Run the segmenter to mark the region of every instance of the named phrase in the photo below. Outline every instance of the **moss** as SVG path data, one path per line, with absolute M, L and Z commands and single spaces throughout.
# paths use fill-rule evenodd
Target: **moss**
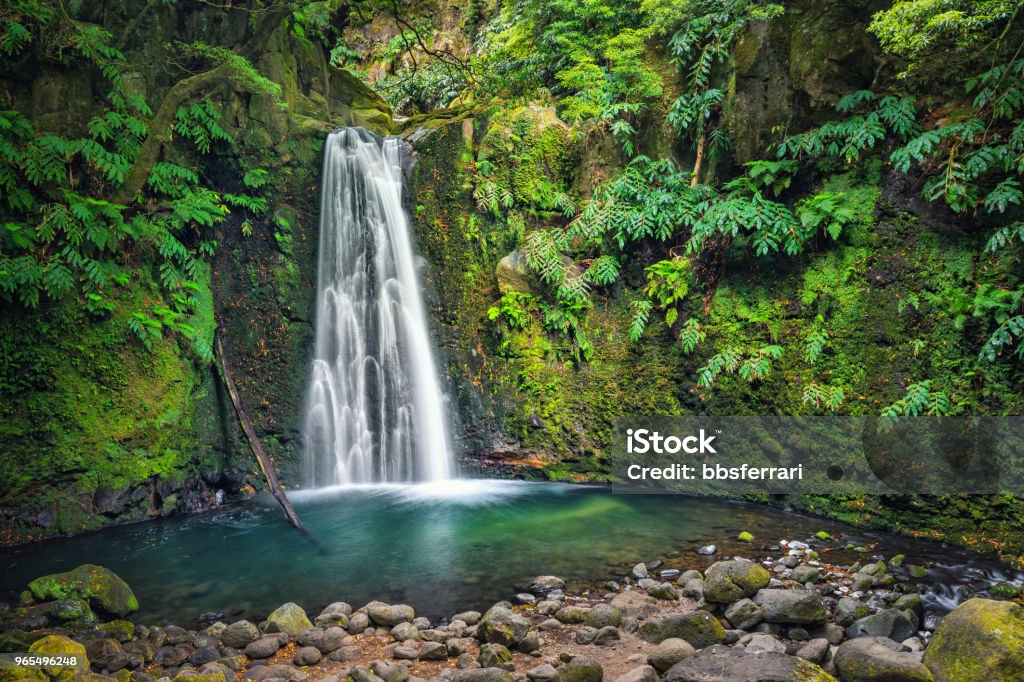
M 1019 678 L 1020 671 L 1024 666 L 1024 609 L 1013 603 L 974 598 L 965 602 L 944 618 L 925 652 L 924 663 L 933 673 L 937 682 L 952 682 L 962 680 L 987 680 L 993 682 L 1008 682 Z
M 87 600 L 93 607 L 118 616 L 123 616 L 138 609 L 138 602 L 129 586 L 120 578 L 107 568 L 90 564 L 84 564 L 68 572 L 48 575 L 35 579 L 28 586 L 34 598 L 38 600 L 75 598 Z

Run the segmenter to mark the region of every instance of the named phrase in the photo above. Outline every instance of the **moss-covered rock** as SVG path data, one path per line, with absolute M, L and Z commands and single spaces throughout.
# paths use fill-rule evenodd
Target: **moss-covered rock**
M 44 667 L 43 670 L 52 678 L 62 682 L 71 678 L 77 670 L 88 670 L 89 662 L 85 647 L 80 643 L 60 635 L 49 635 L 34 642 L 29 648 L 29 653 L 42 656 L 46 655 L 51 656 L 73 655 L 79 658 L 79 665 L 77 669 L 73 667 Z
M 281 632 L 295 637 L 302 632 L 313 627 L 305 611 L 295 603 L 289 602 L 279 607 L 268 616 L 265 628 L 266 632 L 272 633 Z
M 1019 679 L 1024 666 L 1024 608 L 1014 603 L 974 598 L 963 603 L 942 620 L 925 652 L 924 662 L 938 682 L 959 682 L 963 680 L 985 680 L 989 682 L 1009 682 Z
M 646 641 L 653 643 L 659 643 L 670 638 L 682 639 L 697 649 L 703 648 L 714 644 L 719 644 L 725 641 L 725 632 L 723 626 L 713 615 L 703 610 L 687 614 L 671 614 L 660 619 L 650 620 L 642 624 L 639 630 L 639 635 Z
M 86 599 L 93 607 L 114 615 L 123 616 L 138 609 L 138 602 L 130 587 L 121 578 L 105 567 L 89 564 L 84 564 L 68 572 L 43 576 L 32 581 L 28 586 L 36 600 L 59 599 Z
M 730 603 L 745 597 L 751 597 L 760 589 L 768 585 L 771 577 L 768 571 L 756 562 L 735 559 L 727 561 L 718 562 L 709 567 L 705 575 L 703 593 L 706 600 L 710 602 L 721 603 Z

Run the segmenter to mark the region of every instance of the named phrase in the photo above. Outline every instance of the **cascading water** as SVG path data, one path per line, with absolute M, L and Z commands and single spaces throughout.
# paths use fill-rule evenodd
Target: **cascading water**
M 360 128 L 346 128 L 329 134 L 324 151 L 317 291 L 315 355 L 305 423 L 306 484 L 314 486 L 356 483 L 434 481 L 450 478 L 453 468 L 444 403 L 430 340 L 407 221 L 401 202 L 400 147 L 395 139 L 381 139 Z

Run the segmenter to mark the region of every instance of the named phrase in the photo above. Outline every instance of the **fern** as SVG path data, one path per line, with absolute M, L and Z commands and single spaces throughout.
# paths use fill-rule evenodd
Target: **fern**
M 905 396 L 882 410 L 879 421 L 879 432 L 890 431 L 902 417 L 926 415 L 944 416 L 951 414 L 951 404 L 947 395 L 941 391 L 932 390 L 932 380 L 927 380 L 909 385 Z
M 630 326 L 630 338 L 634 343 L 639 341 L 645 331 L 653 304 L 650 300 L 644 299 L 632 302 L 633 310 L 634 310 Z
M 707 334 L 697 319 L 690 318 L 682 325 L 679 335 L 679 339 L 684 352 L 688 354 L 693 352 L 697 345 L 705 340 Z
M 824 386 L 812 381 L 804 389 L 802 396 L 802 402 L 805 404 L 810 404 L 819 409 L 823 406 L 828 409 L 834 411 L 845 401 L 845 392 L 843 388 L 838 386 Z

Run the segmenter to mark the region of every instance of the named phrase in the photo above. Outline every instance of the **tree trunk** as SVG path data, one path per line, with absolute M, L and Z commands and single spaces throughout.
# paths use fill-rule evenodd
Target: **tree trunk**
M 696 156 L 692 178 L 690 183 L 691 187 L 696 187 L 699 183 L 699 179 L 705 151 L 706 137 L 706 130 L 703 130 L 698 140 L 696 151 Z
M 235 410 L 246 436 L 259 464 L 264 476 L 273 495 L 282 508 L 285 516 L 290 524 L 301 531 L 305 530 L 298 518 L 294 509 L 281 488 L 277 480 L 276 474 L 271 463 L 258 439 L 252 424 L 243 408 L 223 351 L 219 327 L 215 333 L 215 350 L 217 361 L 223 379 L 227 387 Z

